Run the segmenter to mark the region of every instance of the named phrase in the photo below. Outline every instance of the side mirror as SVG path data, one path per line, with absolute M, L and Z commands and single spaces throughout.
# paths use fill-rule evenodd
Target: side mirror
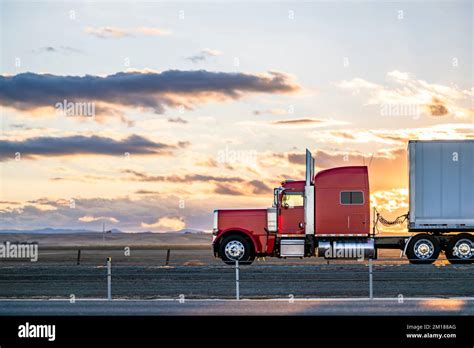
M 279 208 L 280 206 L 279 200 L 280 196 L 283 191 L 284 190 L 280 187 L 274 189 L 274 200 L 272 206 L 276 208 Z
M 283 205 L 284 209 L 288 209 L 289 208 L 289 204 L 288 203 L 284 203 Z

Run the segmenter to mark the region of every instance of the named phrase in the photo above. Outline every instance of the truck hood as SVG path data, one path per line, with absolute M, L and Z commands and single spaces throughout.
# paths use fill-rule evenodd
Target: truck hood
M 256 233 L 264 233 L 267 225 L 267 209 L 264 208 L 260 209 L 231 209 L 217 210 L 217 223 L 219 232 L 224 231 L 231 229 L 243 229 L 248 231 L 252 231 Z

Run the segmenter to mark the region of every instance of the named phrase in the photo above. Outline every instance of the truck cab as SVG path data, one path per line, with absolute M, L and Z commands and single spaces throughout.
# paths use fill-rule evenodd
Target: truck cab
M 410 141 L 408 145 L 409 175 L 409 193 L 410 211 L 392 221 L 388 221 L 375 212 L 373 234 L 370 228 L 370 196 L 368 170 L 367 166 L 351 166 L 331 168 L 314 173 L 314 158 L 306 149 L 306 180 L 287 180 L 274 190 L 272 207 L 256 209 L 219 209 L 214 211 L 213 242 L 214 255 L 229 264 L 238 261 L 244 264 L 251 264 L 256 257 L 272 256 L 281 258 L 294 257 L 313 257 L 357 259 L 376 258 L 378 249 L 401 249 L 411 263 L 426 264 L 434 262 L 443 250 L 450 263 L 474 263 L 474 180 L 474 140 L 446 141 Z M 374 230 L 378 222 L 387 225 L 399 224 L 407 221 L 408 232 L 418 233 L 413 235 L 391 236 L 377 236 Z
M 365 245 L 370 232 L 369 214 L 370 208 L 368 175 L 367 166 L 354 166 L 335 168 L 321 171 L 314 176 L 314 159 L 307 149 L 306 162 L 306 180 L 284 180 L 279 187 L 275 188 L 272 207 L 260 209 L 220 209 L 214 211 L 213 242 L 214 254 L 228 263 L 233 263 L 237 259 L 244 263 L 250 263 L 257 257 L 269 256 L 284 257 L 306 257 L 315 256 L 320 242 L 325 251 L 332 242 L 334 237 L 359 237 L 363 239 L 354 241 Z

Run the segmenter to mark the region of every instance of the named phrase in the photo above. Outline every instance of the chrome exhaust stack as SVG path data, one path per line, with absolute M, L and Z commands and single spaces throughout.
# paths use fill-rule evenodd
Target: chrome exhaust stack
M 315 231 L 315 210 L 314 179 L 314 169 L 315 161 L 310 151 L 306 148 L 306 171 L 304 199 L 304 210 L 305 232 L 306 235 L 314 235 Z

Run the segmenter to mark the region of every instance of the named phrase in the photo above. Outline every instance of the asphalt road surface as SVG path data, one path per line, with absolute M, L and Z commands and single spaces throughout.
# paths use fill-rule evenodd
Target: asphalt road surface
M 213 258 L 208 250 L 196 250 L 172 251 L 169 263 L 165 265 L 166 251 L 132 251 L 131 256 L 126 257 L 118 251 L 99 252 L 95 251 L 83 252 L 78 266 L 76 253 L 49 252 L 40 256 L 39 262 L 0 261 L 0 298 L 67 299 L 72 298 L 107 298 L 107 270 L 105 264 L 106 256 L 112 256 L 112 295 L 114 299 L 158 299 L 183 297 L 189 299 L 233 299 L 236 295 L 235 269 Z M 276 298 L 345 298 L 350 297 L 365 298 L 369 296 L 369 269 L 367 261 L 326 261 L 320 258 L 283 260 L 274 258 L 256 262 L 250 266 L 241 266 L 239 288 L 241 298 L 263 299 Z M 430 265 L 410 265 L 406 260 L 387 255 L 373 263 L 373 297 L 474 297 L 474 265 L 450 265 L 443 261 Z
M 369 300 L 365 299 L 327 300 L 239 300 L 186 300 L 182 303 L 178 300 L 114 300 L 110 301 L 98 300 L 84 300 L 73 303 L 62 300 L 28 300 L 18 301 L 0 300 L 0 315 L 22 315 L 26 316 L 43 315 L 49 316 L 54 315 L 474 315 L 474 298 L 470 299 L 405 299 L 402 303 L 397 299 L 379 299 Z

